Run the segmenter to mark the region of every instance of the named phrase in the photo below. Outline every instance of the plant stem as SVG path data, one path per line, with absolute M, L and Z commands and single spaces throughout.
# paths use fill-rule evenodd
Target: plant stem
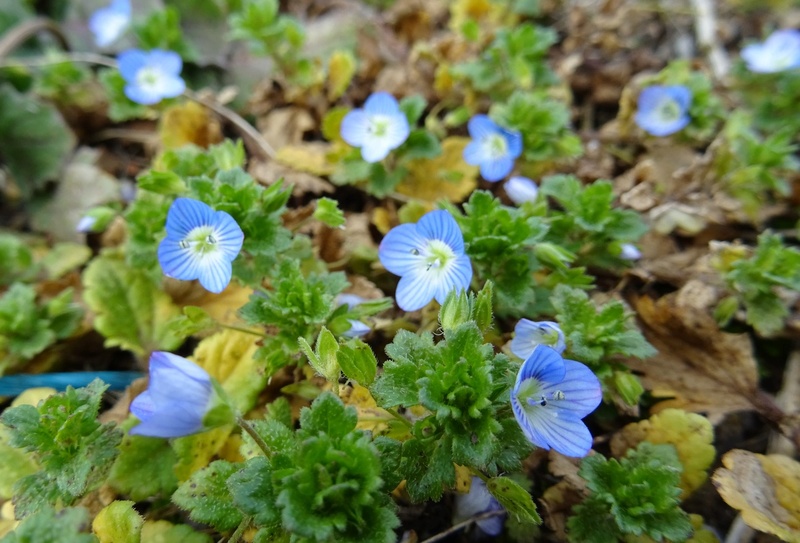
M 254 330 L 249 329 L 233 325 L 221 324 L 219 325 L 223 328 L 232 330 L 256 336 L 260 338 L 265 338 L 264 334 L 258 332 Z
M 466 527 L 475 522 L 486 519 L 506 514 L 505 509 L 500 509 L 487 512 L 477 516 L 473 517 L 454 525 L 448 529 L 420 542 L 421 543 L 434 543 L 441 540 Z
M 244 533 L 249 527 L 251 523 L 252 519 L 251 517 L 245 517 L 241 522 L 229 539 L 227 543 L 239 543 Z
M 407 428 L 411 429 L 413 425 L 409 420 L 397 412 L 396 409 L 391 408 L 385 410 L 390 414 L 396 419 L 403 423 Z
M 241 414 L 236 414 L 236 422 L 243 430 L 249 434 L 256 444 L 264 453 L 267 458 L 271 457 L 272 453 L 270 448 L 247 420 L 245 420 Z

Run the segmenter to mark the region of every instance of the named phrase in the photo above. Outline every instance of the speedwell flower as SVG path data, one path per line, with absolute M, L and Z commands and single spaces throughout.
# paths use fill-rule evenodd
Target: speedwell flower
M 636 113 L 634 119 L 637 125 L 650 134 L 656 136 L 665 136 L 670 135 L 681 130 L 690 123 L 689 110 L 692 99 L 691 91 L 687 87 L 679 85 L 671 86 L 655 85 L 644 88 L 639 95 Z
M 561 355 L 564 351 L 566 346 L 564 333 L 556 322 L 547 321 L 535 322 L 524 318 L 519 321 L 515 327 L 515 336 L 511 343 L 510 348 L 512 353 L 523 360 L 527 359 L 533 352 L 537 345 L 544 345 L 552 347 Z
M 185 89 L 185 83 L 180 76 L 182 68 L 182 59 L 176 52 L 154 49 L 148 52 L 137 49 L 132 49 L 120 53 L 117 59 L 120 73 L 127 83 L 124 89 L 125 95 L 134 102 L 145 105 L 153 105 L 165 98 L 173 98 L 183 93 Z
M 391 95 L 385 92 L 376 92 L 369 96 L 364 105 L 363 109 L 355 109 L 347 113 L 342 121 L 340 132 L 343 139 L 350 145 L 361 148 L 362 158 L 367 162 L 373 163 L 384 159 L 390 151 L 398 147 L 404 143 L 410 134 L 409 122 L 406 116 L 400 109 L 397 100 Z
M 342 335 L 353 338 L 359 337 L 367 334 L 370 330 L 369 326 L 359 320 L 353 319 L 349 319 L 348 321 L 351 325 L 349 330 L 345 331 Z M 360 304 L 366 301 L 366 299 L 358 295 L 347 293 L 342 293 L 337 296 L 336 301 L 336 305 L 347 305 L 349 309 L 353 309 Z
M 632 261 L 639 260 L 642 255 L 640 250 L 634 245 L 630 243 L 623 243 L 620 247 L 620 253 L 619 257 L 624 260 L 628 260 Z
M 167 237 L 158 246 L 158 259 L 166 276 L 182 280 L 198 279 L 202 286 L 211 292 L 219 293 L 229 284 L 232 274 L 232 262 L 238 254 L 242 246 L 244 237 L 243 232 L 236 222 L 227 212 L 215 211 L 205 203 L 187 198 L 177 198 L 170 207 L 167 217 L 166 226 Z
M 473 475 L 469 492 L 465 494 L 457 494 L 455 498 L 454 524 L 485 513 L 503 510 L 502 506 L 488 490 L 483 480 Z M 499 535 L 502 531 L 506 515 L 498 515 L 475 522 L 480 529 L 488 535 L 493 536 Z
M 535 182 L 528 178 L 520 176 L 512 176 L 504 185 L 505 191 L 508 196 L 515 204 L 520 205 L 528 201 L 532 202 L 536 200 L 538 193 L 538 188 Z
M 443 303 L 450 290 L 467 290 L 472 277 L 472 268 L 469 258 L 464 252 L 463 236 L 455 220 L 449 212 L 444 210 L 436 210 L 426 214 L 415 224 L 404 224 L 391 229 L 379 245 L 379 259 L 388 271 L 401 277 L 397 288 L 396 297 L 399 307 L 407 311 L 414 311 L 422 308 L 435 298 L 439 303 Z
M 472 117 L 468 124 L 468 131 L 473 141 L 464 148 L 463 157 L 468 164 L 479 166 L 481 175 L 488 181 L 495 182 L 503 178 L 511 172 L 515 160 L 522 152 L 522 136 L 518 131 L 506 129 L 498 125 L 487 116 L 479 114 Z
M 796 68 L 800 68 L 800 31 L 793 29 L 785 29 L 773 32 L 763 43 L 755 43 L 745 46 L 741 52 L 741 56 L 750 71 L 761 73 L 773 73 Z
M 135 398 L 130 406 L 131 413 L 141 420 L 140 424 L 132 428 L 129 434 L 167 438 L 184 436 L 205 430 L 203 420 L 211 407 L 214 394 L 211 379 L 207 372 L 196 364 L 182 357 L 170 353 L 157 351 L 150 356 L 149 383 L 147 390 Z
M 514 414 L 525 436 L 535 445 L 544 449 L 553 449 L 566 456 L 582 457 L 589 453 L 592 443 L 592 436 L 581 419 L 593 411 L 601 402 L 602 394 L 600 382 L 588 367 L 578 362 L 562 358 L 558 352 L 548 346 L 538 345 L 521 366 L 511 396 L 511 403 Z
M 130 0 L 112 0 L 110 5 L 92 12 L 88 22 L 89 30 L 94 34 L 95 42 L 98 47 L 106 47 L 118 39 L 123 33 L 129 25 L 131 20 L 131 7 Z

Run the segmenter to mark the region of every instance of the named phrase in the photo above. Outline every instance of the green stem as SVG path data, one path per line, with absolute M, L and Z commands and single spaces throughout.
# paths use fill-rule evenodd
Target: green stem
M 252 519 L 251 517 L 244 517 L 235 531 L 231 536 L 228 541 L 228 543 L 239 543 L 245 532 L 249 527 L 251 523 Z
M 396 409 L 386 409 L 387 412 L 393 416 L 393 417 L 401 422 L 409 429 L 413 427 L 412 423 L 406 418 L 397 412 Z
M 256 336 L 264 339 L 265 335 L 261 333 L 254 330 L 249 329 L 233 325 L 229 325 L 220 323 L 220 327 L 224 328 Z
M 271 449 L 267 444 L 255 430 L 251 424 L 246 420 L 245 420 L 241 414 L 236 414 L 236 422 L 242 429 L 244 431 L 249 434 L 256 444 L 264 453 L 267 458 L 271 457 L 272 453 Z

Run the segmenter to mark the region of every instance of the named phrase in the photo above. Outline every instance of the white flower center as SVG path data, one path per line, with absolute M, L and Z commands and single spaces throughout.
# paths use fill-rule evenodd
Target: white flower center
M 498 159 L 508 154 L 508 145 L 505 137 L 500 134 L 495 133 L 483 138 L 483 148 L 486 155 L 493 159 Z
M 153 67 L 146 66 L 140 69 L 136 74 L 136 83 L 143 89 L 151 93 L 156 91 L 160 86 L 162 76 L 161 71 Z
M 657 108 L 657 114 L 664 122 L 677 120 L 681 115 L 681 106 L 673 99 L 668 98 L 661 101 Z
M 426 271 L 432 271 L 439 273 L 445 271 L 447 266 L 456 256 L 452 248 L 444 242 L 440 240 L 430 240 L 425 248 L 421 251 L 414 249 L 411 253 L 423 255 L 421 262 Z
M 535 378 L 528 378 L 521 383 L 517 393 L 517 399 L 525 410 L 530 410 L 540 407 L 546 407 L 554 402 L 567 400 L 566 395 L 563 391 L 559 390 L 549 394 L 542 393 L 543 383 Z
M 218 239 L 213 227 L 209 226 L 200 226 L 191 230 L 184 239 L 179 242 L 181 248 L 185 249 L 189 249 L 200 256 L 220 250 L 217 245 Z
M 388 133 L 392 123 L 390 118 L 385 115 L 377 114 L 371 116 L 367 132 L 371 135 L 380 138 L 385 137 Z

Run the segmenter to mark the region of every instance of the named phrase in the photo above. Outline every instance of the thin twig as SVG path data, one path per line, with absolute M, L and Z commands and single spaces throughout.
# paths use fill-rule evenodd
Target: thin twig
M 14 27 L 4 34 L 0 40 L 0 58 L 4 58 L 23 43 L 40 32 L 45 31 L 53 35 L 63 49 L 68 51 L 70 48 L 68 40 L 57 23 L 47 18 L 36 18 L 20 24 Z
M 473 517 L 454 525 L 448 529 L 420 542 L 421 543 L 434 543 L 441 540 L 466 527 L 475 522 L 502 515 L 506 514 L 505 509 L 500 509 L 487 512 L 477 516 Z
M 255 430 L 251 424 L 239 414 L 236 414 L 236 422 L 243 430 L 249 434 L 256 444 L 264 453 L 267 458 L 272 456 L 273 452 L 267 444 Z
M 693 8 L 695 23 L 695 30 L 698 44 L 703 52 L 707 55 L 708 61 L 715 78 L 720 79 L 724 78 L 728 72 L 730 67 L 730 62 L 722 47 L 721 47 L 717 38 L 716 28 L 717 26 L 713 0 L 691 0 Z

